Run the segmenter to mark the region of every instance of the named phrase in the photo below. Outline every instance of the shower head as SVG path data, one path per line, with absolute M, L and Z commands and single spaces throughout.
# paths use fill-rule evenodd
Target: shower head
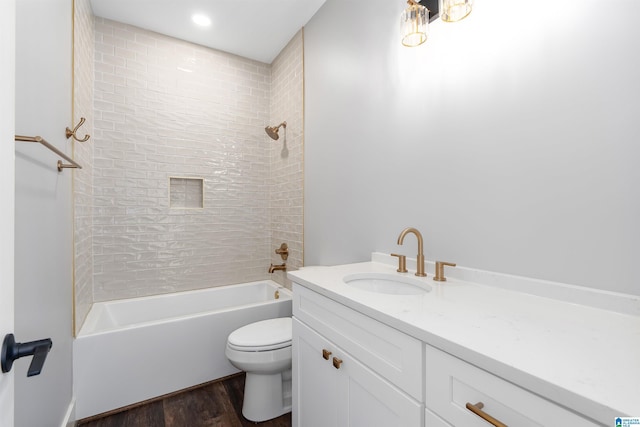
M 279 128 L 282 127 L 286 128 L 287 124 L 285 120 L 284 122 L 283 122 L 277 126 L 269 126 L 265 127 L 265 130 L 268 135 L 274 140 L 278 140 L 279 138 Z

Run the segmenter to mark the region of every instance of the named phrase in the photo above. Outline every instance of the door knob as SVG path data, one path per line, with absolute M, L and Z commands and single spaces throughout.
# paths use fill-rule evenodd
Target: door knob
M 14 338 L 14 334 L 7 334 L 4 339 L 1 350 L 0 359 L 1 369 L 3 373 L 10 372 L 13 362 L 17 359 L 27 356 L 34 356 L 28 369 L 27 376 L 28 377 L 40 374 L 48 353 L 52 346 L 52 341 L 50 338 L 24 343 L 17 343 Z

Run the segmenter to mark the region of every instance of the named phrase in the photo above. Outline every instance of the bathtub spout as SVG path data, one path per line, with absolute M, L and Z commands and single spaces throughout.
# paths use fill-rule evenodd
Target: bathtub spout
M 286 271 L 286 263 L 283 263 L 279 265 L 275 265 L 271 264 L 269 269 L 268 271 L 270 274 L 275 272 L 276 271 L 280 270 L 281 271 Z

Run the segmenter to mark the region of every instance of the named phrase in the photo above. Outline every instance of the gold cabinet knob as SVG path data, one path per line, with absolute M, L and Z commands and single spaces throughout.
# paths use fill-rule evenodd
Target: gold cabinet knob
M 435 277 L 432 279 L 435 281 L 439 281 L 443 282 L 447 280 L 445 276 L 444 275 L 444 266 L 449 266 L 454 267 L 457 265 L 454 263 L 444 262 L 440 261 L 436 261 L 435 270 Z
M 340 369 L 342 362 L 343 362 L 342 359 L 336 358 L 338 357 L 333 357 L 333 365 L 336 369 Z
M 329 358 L 332 353 L 332 352 L 325 349 L 323 349 L 322 352 L 322 356 L 325 360 L 329 360 Z

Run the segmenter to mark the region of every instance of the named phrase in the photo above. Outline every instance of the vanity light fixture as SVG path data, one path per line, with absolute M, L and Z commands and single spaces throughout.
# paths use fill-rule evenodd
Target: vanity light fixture
M 401 13 L 401 25 L 402 43 L 404 46 L 413 47 L 421 45 L 427 40 L 429 28 L 428 27 L 429 23 L 440 16 L 444 22 L 454 22 L 462 20 L 470 14 L 472 9 L 473 0 L 407 0 L 408 7 Z
M 448 22 L 456 22 L 461 20 L 468 16 L 471 13 L 473 0 L 440 0 L 440 16 L 443 21 Z
M 414 0 L 407 0 L 408 7 L 401 13 L 401 22 L 402 44 L 408 47 L 413 47 L 421 45 L 427 40 L 429 19 L 429 10 L 424 6 L 418 3 Z
M 193 14 L 192 17 L 192 21 L 196 24 L 203 27 L 206 27 L 211 25 L 211 19 L 207 16 L 203 14 Z

